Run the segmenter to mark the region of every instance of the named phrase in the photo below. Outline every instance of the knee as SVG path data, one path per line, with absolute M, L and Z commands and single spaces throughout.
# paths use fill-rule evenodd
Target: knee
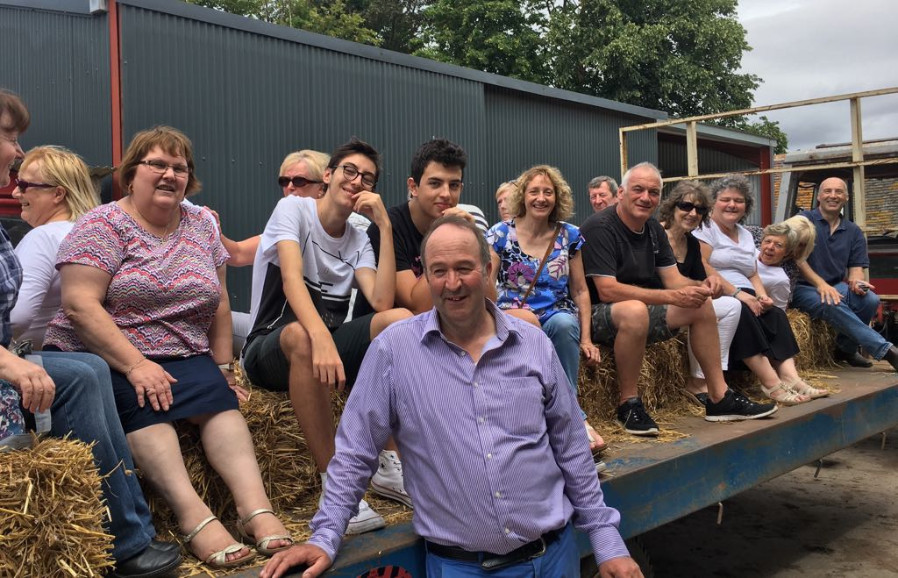
M 286 357 L 291 359 L 299 357 L 308 357 L 311 353 L 311 342 L 308 332 L 297 322 L 293 322 L 284 327 L 279 336 L 279 344 Z
M 648 307 L 644 302 L 632 300 L 615 303 L 612 307 L 612 321 L 617 330 L 619 335 L 624 334 L 647 334 L 650 320 Z
M 372 318 L 370 331 L 372 339 L 378 335 L 390 325 L 399 321 L 410 318 L 414 315 L 411 311 L 405 308 L 396 308 L 377 313 Z

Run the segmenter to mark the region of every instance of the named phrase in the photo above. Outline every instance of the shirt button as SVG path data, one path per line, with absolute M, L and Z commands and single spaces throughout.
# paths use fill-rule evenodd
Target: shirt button
M 479 386 L 478 382 L 473 382 L 473 387 L 478 388 L 476 387 L 480 387 Z
M 459 357 L 463 357 L 465 356 L 465 352 L 462 351 L 458 353 Z
M 486 459 L 492 459 L 492 454 L 490 453 L 488 453 L 486 457 L 488 458 Z
M 505 534 L 509 534 L 510 533 L 510 529 L 509 528 L 505 528 L 505 530 L 504 528 Z
M 494 494 L 496 498 L 500 498 L 502 497 L 501 492 L 497 491 L 496 490 L 495 494 Z
M 482 424 L 484 423 L 484 419 L 483 417 L 479 417 L 478 420 L 478 422 Z

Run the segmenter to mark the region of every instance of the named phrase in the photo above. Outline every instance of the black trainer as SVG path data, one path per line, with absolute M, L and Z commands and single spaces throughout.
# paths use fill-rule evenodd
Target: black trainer
M 859 354 L 857 350 L 850 352 L 845 352 L 838 348 L 836 348 L 833 354 L 834 359 L 838 362 L 843 362 L 848 364 L 849 366 L 861 368 L 872 368 L 873 362 Z
M 778 410 L 776 403 L 757 403 L 750 400 L 741 394 L 728 389 L 723 399 L 716 403 L 709 399 L 706 408 L 705 420 L 713 422 L 736 421 L 761 418 L 771 415 Z
M 627 432 L 633 435 L 642 436 L 657 436 L 659 432 L 657 424 L 648 414 L 640 398 L 637 397 L 627 400 L 617 408 L 617 418 Z

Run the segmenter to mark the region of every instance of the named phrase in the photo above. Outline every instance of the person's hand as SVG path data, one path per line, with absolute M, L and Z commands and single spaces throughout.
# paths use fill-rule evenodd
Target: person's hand
M 760 316 L 762 312 L 761 308 L 761 304 L 757 298 L 749 293 L 745 291 L 741 291 L 737 294 L 736 298 L 748 306 L 748 307 L 752 312 L 755 316 Z
M 638 565 L 632 557 L 620 557 L 613 558 L 602 563 L 599 567 L 599 574 L 600 578 L 642 578 L 643 575 Z
M 356 195 L 354 201 L 354 211 L 367 217 L 380 228 L 390 224 L 389 218 L 387 212 L 380 195 L 376 193 L 367 191 L 363 191 Z
M 474 217 L 466 211 L 456 206 L 445 209 L 442 213 L 442 217 L 453 216 L 463 218 L 467 220 L 472 224 L 476 224 Z
M 144 359 L 136 364 L 126 373 L 126 377 L 135 389 L 139 407 L 143 408 L 147 400 L 155 411 L 167 411 L 173 402 L 171 385 L 178 381 L 158 364 L 148 359 Z
M 336 386 L 340 392 L 345 388 L 345 372 L 343 364 L 331 335 L 327 333 L 320 336 L 309 336 L 312 348 L 312 369 L 313 377 L 317 379 L 323 384 L 331 387 Z
M 587 365 L 597 365 L 601 360 L 600 348 L 591 342 L 580 342 L 580 349 L 585 357 Z
M 681 307 L 691 309 L 695 309 L 701 307 L 707 299 L 711 297 L 712 293 L 709 287 L 703 286 L 690 286 L 677 289 L 671 291 L 671 304 Z
M 775 306 L 773 300 L 769 296 L 765 295 L 761 295 L 758 297 L 758 301 L 761 307 L 761 311 L 762 313 L 766 312 Z
M 821 303 L 831 305 L 838 305 L 841 301 L 841 295 L 835 288 L 828 284 L 824 283 L 821 287 L 817 287 L 817 291 L 820 295 L 820 299 Z
M 874 286 L 861 279 L 849 279 L 848 284 L 851 291 L 857 295 L 863 296 L 870 290 L 876 289 Z
M 33 413 L 46 411 L 50 407 L 55 396 L 55 384 L 43 367 L 11 354 L 8 359 L 8 365 L 4 379 L 12 384 L 20 393 L 23 407 Z
M 243 402 L 249 400 L 249 392 L 244 388 L 236 383 L 236 376 L 233 370 L 221 368 L 222 373 L 226 380 L 230 389 L 234 391 L 239 401 Z
M 274 554 L 259 574 L 260 578 L 278 578 L 286 573 L 290 568 L 300 565 L 305 565 L 309 567 L 302 573 L 302 578 L 314 578 L 324 573 L 331 566 L 332 561 L 322 549 L 312 544 L 302 544 L 293 546 L 286 550 L 280 551 Z
M 703 285 L 707 287 L 711 290 L 712 294 L 711 295 L 712 299 L 715 299 L 719 297 L 723 294 L 724 290 L 723 280 L 720 276 L 715 274 L 707 277 L 703 283 Z

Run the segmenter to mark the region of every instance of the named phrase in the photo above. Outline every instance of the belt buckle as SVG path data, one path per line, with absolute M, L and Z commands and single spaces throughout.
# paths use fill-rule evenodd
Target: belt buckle
M 547 547 L 545 539 L 541 536 L 539 539 L 540 546 L 540 550 L 528 557 L 528 561 L 542 556 L 545 554 Z

